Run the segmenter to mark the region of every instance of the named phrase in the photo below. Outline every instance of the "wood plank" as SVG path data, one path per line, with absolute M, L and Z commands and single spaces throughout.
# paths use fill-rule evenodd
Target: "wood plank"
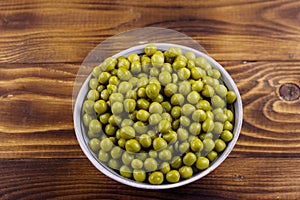
M 0 115 L 5 117 L 0 117 L 0 158 L 79 158 L 84 157 L 79 147 L 74 133 L 72 115 L 72 89 L 79 65 L 72 64 L 15 64 L 5 65 L 1 64 L 0 69 Z M 236 157 L 250 156 L 255 157 L 285 156 L 298 157 L 300 150 L 300 125 L 299 116 L 300 100 L 286 101 L 279 96 L 279 88 L 286 83 L 293 83 L 300 86 L 300 62 L 231 62 L 221 62 L 236 82 L 242 96 L 244 111 L 244 121 L 240 137 L 234 150 L 229 156 Z
M 300 181 L 300 158 L 264 158 L 229 158 L 210 174 L 203 178 L 191 184 L 171 190 L 146 190 L 140 189 L 136 190 L 128 186 L 116 182 L 97 171 L 95 167 L 91 165 L 87 159 L 34 159 L 12 160 L 4 159 L 0 160 L 0 198 L 4 200 L 13 199 L 83 199 L 154 199 L 175 199 L 179 198 L 190 199 L 289 199 L 299 199 Z
M 205 2 L 201 1 L 195 1 L 184 4 L 180 1 L 167 1 L 156 3 L 152 2 L 130 1 L 99 1 L 91 0 L 83 2 L 79 1 L 54 1 L 46 0 L 40 1 L 30 0 L 25 3 L 20 0 L 14 1 L 0 1 L 0 63 L 33 63 L 56 62 L 81 62 L 94 47 L 109 37 L 127 30 L 139 27 L 155 26 L 174 29 L 190 36 L 202 45 L 214 57 L 218 60 L 300 60 L 300 24 L 298 18 L 298 12 L 300 8 L 300 2 L 292 0 L 262 1 L 254 0 L 245 2 L 237 0 Z

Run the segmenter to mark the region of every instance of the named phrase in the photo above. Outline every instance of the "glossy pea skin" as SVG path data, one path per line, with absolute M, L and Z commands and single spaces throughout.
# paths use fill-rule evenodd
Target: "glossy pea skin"
M 171 106 L 170 102 L 166 101 L 164 102 L 161 103 L 161 104 L 163 108 L 163 111 L 170 112 L 172 108 L 172 104 Z
M 171 111 L 171 116 L 176 119 L 177 117 L 178 119 L 181 115 L 181 108 L 178 106 L 174 106 Z
M 134 169 L 142 169 L 143 167 L 143 161 L 139 159 L 133 159 L 131 163 L 131 167 Z
M 140 182 L 144 182 L 146 178 L 146 172 L 144 170 L 138 169 L 134 169 L 133 172 L 133 177 L 135 181 Z
M 192 68 L 191 69 L 191 76 L 194 80 L 198 80 L 206 75 L 206 72 L 202 69 L 198 67 L 194 67 Z
M 203 149 L 203 145 L 202 141 L 198 138 L 197 138 L 192 141 L 191 142 L 190 147 L 193 152 L 199 152 Z
M 166 85 L 172 82 L 172 77 L 170 73 L 171 72 L 166 71 L 162 71 L 159 75 L 159 77 L 158 77 L 161 84 L 165 86 Z
M 183 154 L 184 153 L 185 153 L 189 152 L 190 144 L 187 142 L 182 142 L 178 147 L 178 151 Z
M 199 101 L 196 106 L 197 108 L 205 111 L 209 111 L 213 109 L 212 108 L 210 104 L 207 100 L 199 100 Z
M 226 130 L 232 131 L 233 130 L 233 126 L 229 121 L 225 121 L 224 124 L 224 125 L 223 129 Z
M 209 163 L 211 163 L 208 161 L 210 160 L 205 157 L 198 157 L 197 162 L 196 160 L 196 165 L 197 169 L 202 170 L 207 169 L 209 167 Z
M 121 157 L 124 150 L 119 147 L 120 146 L 115 146 L 115 148 L 114 146 L 110 152 L 110 154 L 113 159 L 117 159 Z
M 212 106 L 215 108 L 224 108 L 226 104 L 224 100 L 219 96 L 218 95 L 214 95 L 213 97 L 212 95 L 211 102 Z
M 151 59 L 151 63 L 153 66 L 154 67 L 162 67 L 164 63 L 164 55 L 156 52 L 152 55 Z
M 105 162 L 105 163 L 109 161 L 110 157 L 108 152 L 105 152 L 105 151 L 101 149 L 98 154 L 98 158 L 101 162 Z
M 150 125 L 154 125 L 159 123 L 162 119 L 161 115 L 157 113 L 153 114 L 151 114 L 148 120 L 149 124 Z
M 226 147 L 226 143 L 221 139 L 217 139 L 215 142 L 215 148 L 214 148 L 216 152 L 220 153 L 220 152 L 224 151 Z
M 97 138 L 93 138 L 88 142 L 90 143 L 88 143 L 91 150 L 95 153 L 97 153 L 100 149 L 100 140 Z
M 196 122 L 201 122 L 205 121 L 207 117 L 206 112 L 201 109 L 197 109 L 199 110 L 195 110 L 192 115 L 192 119 Z
M 184 80 L 188 80 L 190 78 L 191 74 L 190 70 L 186 68 L 182 68 L 178 70 L 178 75 L 179 79 Z
M 201 97 L 199 93 L 195 91 L 190 92 L 187 96 L 187 101 L 190 103 L 195 105 L 196 104 L 200 101 L 198 100 L 201 100 Z
M 172 152 L 171 151 L 167 149 L 163 149 L 163 150 L 159 152 L 158 156 L 160 160 L 164 161 L 168 161 L 171 160 L 172 156 Z
M 112 113 L 116 115 L 122 113 L 123 111 L 123 104 L 120 102 L 115 102 L 114 104 L 113 102 L 111 109 Z
M 118 160 L 114 159 L 110 159 L 108 162 L 108 166 L 113 169 L 118 170 L 120 169 L 120 162 Z
M 167 120 L 161 120 L 158 125 L 158 128 L 159 132 L 164 133 L 162 134 L 167 133 L 171 130 L 171 122 Z
M 192 166 L 196 161 L 197 160 L 197 156 L 193 153 L 192 152 L 188 152 L 183 158 L 183 161 L 184 165 L 188 166 Z
M 138 112 L 136 114 L 136 118 L 141 121 L 144 122 L 146 122 L 150 116 L 149 112 L 146 111 L 146 110 L 140 109 L 142 110 L 138 110 Z
M 84 126 L 88 127 L 90 122 L 91 122 L 92 119 L 93 121 L 93 117 L 90 115 L 86 113 L 84 114 L 82 119 L 83 119 Z
M 110 125 L 112 124 L 107 124 L 105 127 L 105 131 L 106 135 L 110 136 L 114 136 L 117 130 L 117 127 Z
M 90 100 L 85 100 L 83 106 L 84 112 L 91 115 L 95 113 L 94 108 L 94 101 Z
M 191 83 L 188 81 L 183 81 L 179 84 L 178 91 L 181 95 L 187 96 L 191 91 Z
M 151 99 L 155 99 L 158 95 L 160 91 L 160 89 L 158 85 L 153 83 L 151 84 L 150 84 L 146 86 L 146 91 L 145 89 L 147 97 L 149 97 Z
M 171 97 L 173 95 L 177 93 L 178 87 L 177 85 L 173 83 L 170 83 L 166 85 L 164 89 L 164 93 L 167 97 Z
M 220 136 L 221 138 L 224 142 L 228 142 L 232 140 L 233 139 L 233 135 L 232 132 L 229 131 L 229 130 L 226 130 L 222 131 L 222 132 Z
M 147 132 L 148 128 L 147 127 L 143 122 L 139 121 L 138 121 L 134 123 L 133 127 L 138 134 L 142 134 Z
M 156 160 L 155 159 L 150 157 L 151 158 L 146 158 L 144 162 L 144 167 L 146 171 L 146 172 L 150 172 L 154 171 L 158 168 L 158 164 Z
M 207 152 L 208 152 L 212 151 L 215 147 L 215 142 L 211 139 L 207 138 L 206 137 L 203 141 L 204 150 Z
M 114 145 L 112 141 L 108 138 L 103 139 L 100 143 L 100 146 L 103 151 L 108 152 L 111 150 Z
M 178 128 L 177 133 L 179 141 L 186 141 L 188 138 L 189 134 L 187 130 L 183 128 Z
M 164 176 L 162 172 L 157 171 L 152 173 L 151 173 L 148 178 L 149 183 L 153 184 L 154 185 L 158 185 L 162 184 L 164 180 Z
M 170 183 L 174 183 L 179 182 L 180 178 L 180 173 L 176 170 L 173 170 L 169 171 L 166 175 L 166 180 Z
M 211 162 L 212 162 L 217 158 L 218 154 L 218 153 L 214 151 L 210 151 L 206 156 L 209 160 Z
M 98 136 L 100 133 L 102 129 L 102 125 L 101 124 L 98 120 L 94 119 L 89 123 L 89 131 L 90 131 Z
M 201 124 L 197 122 L 193 122 L 189 127 L 189 132 L 193 135 L 199 135 L 201 131 Z
M 181 166 L 183 167 L 179 168 L 180 177 L 183 177 L 181 178 L 186 179 L 192 177 L 193 173 L 193 169 L 191 167 L 187 166 Z
M 129 126 L 124 126 L 126 127 L 122 127 L 120 130 L 120 134 L 121 138 L 127 139 L 131 139 L 135 137 L 135 129 L 133 127 Z
M 185 116 L 181 116 L 179 119 L 180 121 L 180 125 L 184 127 L 189 127 L 191 122 L 189 118 L 190 117 Z
M 226 95 L 227 103 L 231 104 L 235 102 L 237 97 L 236 96 L 235 92 L 233 91 L 228 91 Z
M 153 140 L 153 144 L 151 145 L 153 145 L 153 149 L 157 151 L 158 151 L 167 147 L 167 142 L 162 138 L 158 138 L 160 137 L 156 138 Z
M 130 139 L 126 141 L 125 146 L 126 151 L 136 153 L 140 151 L 141 150 L 141 146 L 137 140 L 133 139 Z
M 134 159 L 134 155 L 126 151 L 124 151 L 122 155 L 121 159 L 123 163 L 123 164 L 128 165 L 130 165 L 133 159 Z
M 121 176 L 122 175 L 123 177 L 130 178 L 132 177 L 132 170 L 126 165 L 122 165 L 119 170 Z
M 148 109 L 150 105 L 149 101 L 145 100 L 147 99 L 141 98 L 137 100 L 137 109 L 139 109 L 148 110 Z
M 125 99 L 124 102 L 124 110 L 129 113 L 131 113 L 135 110 L 136 106 L 136 101 L 132 99 Z
M 212 119 L 208 118 L 202 123 L 202 130 L 205 132 L 211 132 L 213 130 L 214 126 L 214 121 Z
M 97 79 L 95 78 L 91 78 L 89 82 L 89 87 L 92 89 L 96 90 L 99 85 L 99 83 Z
M 172 105 L 176 105 L 178 106 L 183 105 L 185 99 L 183 95 L 179 93 L 177 93 L 173 95 L 172 96 L 170 101 Z
M 143 148 L 147 148 L 151 146 L 152 144 L 152 140 L 150 136 L 146 134 L 142 134 L 139 138 L 139 142 Z
M 163 108 L 161 104 L 157 102 L 152 102 L 149 107 L 149 112 L 151 113 L 155 113 L 162 114 L 163 110 Z
M 189 118 L 196 109 L 195 106 L 192 105 L 187 103 L 188 104 L 184 104 L 181 109 L 182 114 L 186 116 L 189 116 Z
M 148 44 L 150 45 L 147 45 L 144 49 L 145 54 L 148 56 L 152 56 L 157 50 L 157 49 L 156 45 L 152 44 Z

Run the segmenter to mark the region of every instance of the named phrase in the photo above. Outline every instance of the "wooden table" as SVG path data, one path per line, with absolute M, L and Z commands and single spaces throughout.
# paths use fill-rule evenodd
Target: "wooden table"
M 300 199 L 300 101 L 299 97 L 300 75 L 300 2 L 295 0 L 262 1 L 258 0 L 242 1 L 236 0 L 196 1 L 143 1 L 75 0 L 27 0 L 0 0 L 0 173 L 0 199 L 147 199 L 245 199 Z M 201 180 L 180 188 L 160 191 L 152 191 L 132 188 L 114 181 L 99 172 L 82 153 L 75 136 L 72 119 L 72 92 L 74 81 L 81 63 L 89 52 L 101 42 L 113 35 L 135 28 L 153 26 L 173 29 L 188 35 L 201 44 L 213 58 L 220 62 L 233 77 L 241 93 L 244 107 L 244 121 L 240 137 L 233 151 L 221 166 Z

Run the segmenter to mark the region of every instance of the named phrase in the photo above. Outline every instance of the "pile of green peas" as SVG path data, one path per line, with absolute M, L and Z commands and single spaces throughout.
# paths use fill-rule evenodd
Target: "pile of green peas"
M 82 119 L 89 140 L 88 144 L 90 149 L 101 161 L 124 177 L 140 182 L 153 184 L 174 183 L 191 177 L 198 172 L 207 169 L 211 164 L 224 150 L 233 137 L 233 124 L 234 120 L 233 105 L 236 99 L 236 94 L 225 86 L 222 80 L 221 73 L 216 69 L 203 57 L 198 57 L 192 52 L 183 52 L 179 47 L 171 47 L 165 51 L 160 51 L 154 44 L 149 44 L 144 49 L 144 53 L 139 55 L 133 53 L 128 56 L 112 57 L 107 58 L 98 66 L 94 67 L 89 84 L 90 89 L 83 104 L 83 114 Z

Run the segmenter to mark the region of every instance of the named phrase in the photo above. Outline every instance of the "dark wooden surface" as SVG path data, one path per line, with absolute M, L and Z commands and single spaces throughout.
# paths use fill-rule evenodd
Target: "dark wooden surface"
M 244 1 L 240 0 L 192 1 L 149 1 L 71 0 L 27 0 L 0 0 L 0 199 L 182 199 L 300 199 L 300 101 L 299 96 L 300 76 L 300 2 L 295 0 L 267 1 L 256 0 Z M 241 93 L 244 107 L 244 121 L 240 137 L 233 151 L 222 165 L 209 175 L 200 180 L 181 188 L 159 191 L 151 191 L 136 189 L 117 183 L 96 170 L 83 154 L 75 137 L 72 119 L 72 93 L 74 81 L 81 63 L 89 52 L 101 42 L 111 36 L 131 29 L 146 26 L 154 26 L 173 29 L 188 35 L 204 46 L 210 55 L 222 64 L 234 79 Z

